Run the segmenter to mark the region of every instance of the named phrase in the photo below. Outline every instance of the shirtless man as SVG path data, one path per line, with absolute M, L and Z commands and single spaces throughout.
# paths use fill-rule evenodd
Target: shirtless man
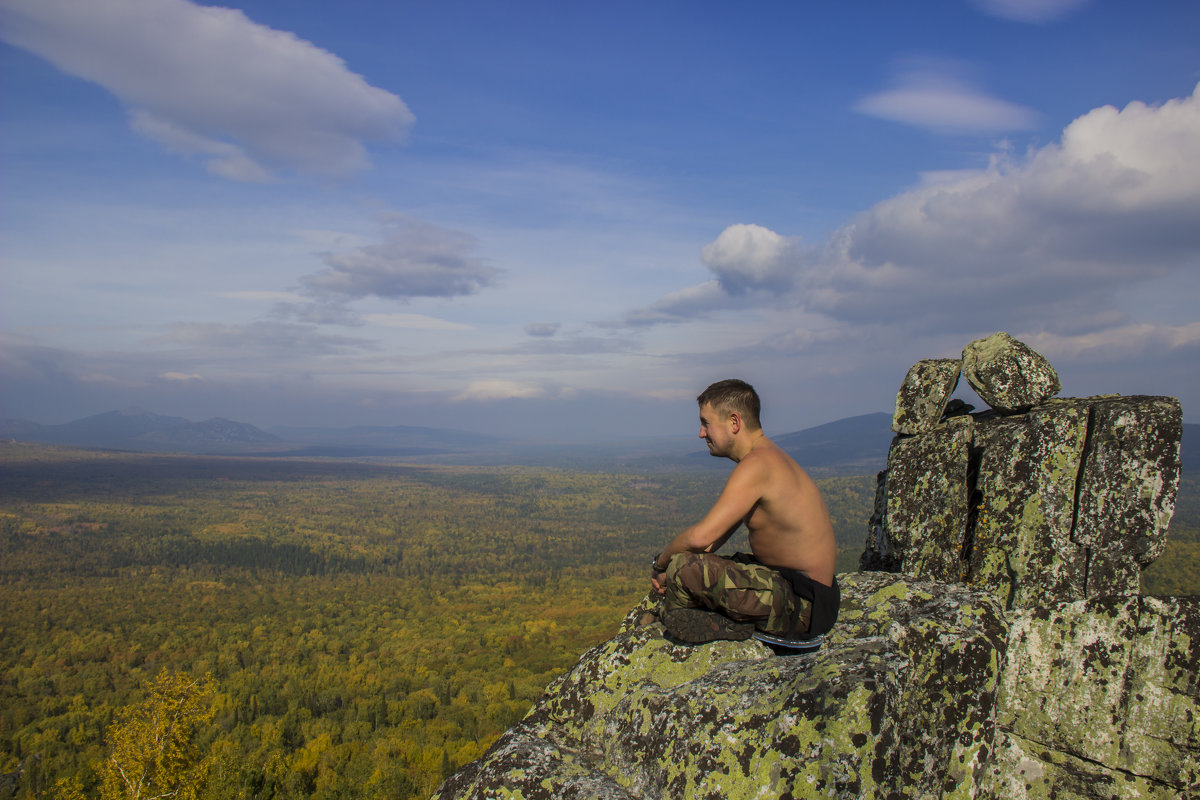
M 714 383 L 699 396 L 700 435 L 714 457 L 726 457 L 737 463 L 716 503 L 700 522 L 681 531 L 652 562 L 652 586 L 663 597 L 661 619 L 670 634 L 686 642 L 749 638 L 756 630 L 770 641 L 806 640 L 826 632 L 836 619 L 839 593 L 834 573 L 836 547 L 831 522 L 817 486 L 802 468 L 766 436 L 759 423 L 760 401 L 752 386 L 737 379 Z M 753 555 L 739 553 L 728 558 L 712 555 L 744 522 Z

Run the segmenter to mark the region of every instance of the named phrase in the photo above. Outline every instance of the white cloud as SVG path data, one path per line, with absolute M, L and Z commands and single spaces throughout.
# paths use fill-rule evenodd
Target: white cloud
M 834 233 L 822 251 L 803 253 L 778 234 L 756 226 L 733 225 L 702 251 L 702 259 L 718 276 L 736 276 L 750 286 L 764 275 L 787 291 L 737 293 L 719 279 L 670 294 L 649 306 L 626 313 L 620 325 L 637 326 L 684 322 L 751 306 L 792 309 L 815 316 L 814 324 L 890 325 L 894 336 L 951 332 L 969 335 L 990 329 L 1038 331 L 1076 341 L 1100 331 L 1135 328 L 1119 301 L 1121 291 L 1182 270 L 1200 270 L 1200 85 L 1192 95 L 1153 107 L 1136 101 L 1122 109 L 1099 107 L 1070 123 L 1059 142 L 1016 159 L 1001 151 L 987 170 L 940 173 L 915 188 L 871 207 Z M 1151 325 L 1164 342 L 1182 334 L 1169 326 Z
M 185 0 L 108 0 L 82 3 L 71 0 L 4 0 L 0 38 L 49 60 L 62 71 L 98 84 L 115 94 L 129 110 L 134 129 L 177 152 L 201 157 L 210 171 L 235 180 L 266 181 L 280 168 L 321 175 L 342 175 L 368 165 L 364 142 L 398 140 L 415 119 L 400 97 L 367 83 L 336 56 L 296 36 L 255 23 L 239 10 L 197 5 Z
M 130 115 L 130 125 L 133 130 L 167 147 L 170 151 L 184 155 L 197 155 L 206 160 L 206 169 L 213 174 L 233 180 L 262 183 L 274 180 L 272 173 L 257 163 L 240 147 L 231 143 L 204 137 L 144 110 L 135 110 Z
M 165 380 L 172 381 L 188 382 L 193 381 L 202 381 L 205 379 L 200 374 L 194 373 L 186 373 L 170 371 L 161 374 L 161 378 Z
M 858 102 L 854 108 L 864 114 L 945 133 L 984 133 L 1032 129 L 1036 125 L 1037 115 L 1030 109 L 992 96 L 958 76 L 960 67 L 951 62 L 926 59 L 920 59 L 910 68 L 903 71 L 892 88 L 869 96 Z
M 1159 325 L 1148 323 L 1134 323 L 1076 335 L 1062 335 L 1044 332 L 1032 334 L 1026 338 L 1026 343 L 1051 358 L 1108 362 L 1137 358 L 1151 352 L 1160 353 L 1185 349 L 1200 352 L 1200 321 L 1182 325 Z
M 1114 290 L 1197 263 L 1200 253 L 1200 93 L 1155 107 L 1133 102 L 1124 109 L 1098 108 L 1070 123 L 1059 144 L 1047 146 L 1019 163 L 1002 156 L 987 170 L 952 181 L 923 186 L 876 205 L 839 231 L 823 259 L 825 292 L 812 298 L 823 310 L 837 314 L 878 313 L 901 302 L 935 298 L 960 303 L 986 294 L 991 303 L 1025 314 L 1070 308 L 1073 316 L 1112 304 Z
M 1087 4 L 1091 0 L 972 0 L 973 3 L 986 13 L 1009 20 L 1032 23 L 1045 23 L 1064 17 Z
M 750 224 L 735 224 L 726 228 L 715 241 L 705 246 L 701 252 L 701 260 L 716 276 L 722 288 L 729 293 L 736 295 L 751 290 L 781 291 L 789 288 L 792 282 L 794 261 L 798 256 L 798 240 L 786 238 L 764 227 Z
M 475 239 L 464 233 L 394 215 L 385 220 L 384 241 L 379 244 L 366 245 L 346 252 L 323 254 L 323 260 L 331 269 L 302 278 L 309 292 L 316 297 L 333 300 L 358 299 L 373 295 L 381 298 L 446 297 L 472 294 L 495 283 L 501 272 L 468 254 L 475 248 Z
M 540 387 L 511 380 L 493 379 L 472 382 L 465 390 L 453 398 L 454 402 L 471 401 L 490 401 L 510 399 L 530 399 L 545 396 L 545 391 Z
M 619 321 L 604 321 L 595 324 L 603 328 L 648 327 L 665 323 L 678 323 L 724 311 L 760 304 L 785 295 L 794 287 L 801 272 L 803 258 L 798 238 L 784 237 L 762 226 L 750 224 L 729 225 L 713 242 L 701 248 L 701 262 L 715 275 L 715 279 L 668 294 L 649 306 L 626 312 Z

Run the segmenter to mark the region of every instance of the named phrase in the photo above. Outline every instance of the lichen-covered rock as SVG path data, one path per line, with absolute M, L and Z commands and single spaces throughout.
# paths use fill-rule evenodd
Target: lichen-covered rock
M 1109 397 L 1053 399 L 1021 415 L 953 417 L 926 434 L 896 437 L 890 450 L 887 471 L 877 481 L 876 509 L 869 523 L 866 547 L 860 562 L 862 569 L 895 571 L 917 580 L 966 581 L 978 589 L 995 592 L 1010 608 L 1095 597 L 1138 594 L 1140 569 L 1162 553 L 1180 477 L 1181 408 L 1174 397 Z
M 1087 436 L 1088 406 L 1083 403 L 978 423 L 973 444 L 979 460 L 975 482 L 969 584 L 995 592 L 1010 607 L 1029 607 L 1084 598 L 1087 552 L 1070 540 L 1075 520 L 1075 490 Z
M 1162 551 L 1179 481 L 1182 413 L 1174 398 L 1118 397 L 1050 400 L 1016 414 L 1032 397 L 1046 398 L 1053 374 L 1021 364 L 1014 348 L 992 337 L 973 344 L 975 374 L 1006 393 L 999 407 L 1010 413 L 942 418 L 928 431 L 895 437 L 877 492 L 861 566 L 879 571 L 840 575 L 843 603 L 838 622 L 816 654 L 781 657 L 754 641 L 685 646 L 666 640 L 661 625 L 638 626 L 654 597 L 630 611 L 615 638 L 590 650 L 546 694 L 521 723 L 502 736 L 484 756 L 451 776 L 434 797 L 633 800 L 652 798 L 972 798 L 983 800 L 1074 798 L 1200 798 L 1200 598 L 1140 597 L 1137 571 Z M 912 411 L 913 426 L 930 420 L 925 409 Z
M 872 514 L 868 522 L 868 534 L 865 548 L 860 557 L 860 571 L 870 571 L 900 572 L 902 566 L 901 554 L 896 551 L 889 538 L 886 514 L 887 502 L 887 470 L 876 473 L 876 488 Z
M 1039 742 L 1026 740 L 1001 730 L 997 735 L 991 767 L 983 781 L 979 797 L 994 800 L 1177 800 L 1197 797 L 1195 793 L 1178 793 L 1175 789 L 1133 774 L 1111 769 L 1057 750 L 1048 749 Z
M 985 781 L 991 792 L 1004 797 L 1166 797 L 1195 796 L 1200 787 L 1200 684 L 1196 673 L 1200 658 L 1200 598 L 1149 598 L 1127 597 L 1062 604 L 1051 609 L 1026 609 L 1013 614 L 996 724 L 1004 736 L 997 763 Z M 1078 791 L 1082 775 L 1106 790 L 1089 793 Z
M 655 798 L 899 797 L 904 796 L 972 797 L 988 763 L 1005 630 L 995 599 L 963 588 L 897 581 L 889 574 L 841 575 L 844 603 L 841 619 L 818 654 L 782 657 L 754 642 L 722 642 L 686 647 L 664 639 L 659 624 L 630 629 L 585 654 L 577 666 L 554 685 L 520 725 L 506 733 L 484 756 L 453 775 L 439 791 L 437 798 L 523 797 L 529 799 L 577 796 Z
M 1056 372 L 1045 358 L 1022 342 L 1002 331 L 988 337 L 970 342 L 962 352 L 962 373 L 976 393 L 993 408 L 1002 412 L 1017 412 L 1026 410 L 1056 395 L 1062 388 Z
M 909 435 L 926 432 L 937 426 L 941 419 L 945 408 L 958 383 L 962 363 L 956 359 L 925 359 L 914 364 L 909 370 L 897 394 L 892 426 L 892 431 Z
M 1173 513 L 1180 473 L 1180 443 L 1182 435 L 1182 410 L 1175 397 L 1126 397 L 1094 398 L 1091 404 L 1090 438 L 1084 467 L 1079 483 L 1078 517 L 1074 540 L 1089 550 L 1090 564 L 1087 579 L 1087 595 L 1137 593 L 1140 568 L 1156 559 L 1165 546 L 1167 530 Z
M 955 417 L 947 425 L 920 436 L 895 438 L 888 457 L 887 502 L 886 510 L 887 534 L 891 546 L 900 557 L 902 573 L 914 579 L 958 582 L 963 580 L 965 573 L 963 549 L 968 517 L 968 471 L 973 422 L 971 417 Z

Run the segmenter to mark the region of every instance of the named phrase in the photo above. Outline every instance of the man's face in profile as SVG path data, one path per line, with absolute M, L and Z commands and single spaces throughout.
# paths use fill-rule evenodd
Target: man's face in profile
M 707 403 L 700 407 L 700 424 L 699 437 L 705 440 L 711 455 L 715 457 L 727 457 L 732 450 L 733 436 L 733 427 L 730 413 L 716 410 L 711 404 Z

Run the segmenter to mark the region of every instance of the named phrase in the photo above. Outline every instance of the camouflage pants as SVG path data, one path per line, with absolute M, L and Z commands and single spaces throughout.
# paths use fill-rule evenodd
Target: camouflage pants
M 808 630 L 811 613 L 811 602 L 794 594 L 791 584 L 775 570 L 755 562 L 748 556 L 739 553 L 732 559 L 720 556 L 698 553 L 678 553 L 671 558 L 662 580 L 665 590 L 662 606 L 664 612 L 674 608 L 705 608 L 721 612 L 737 622 L 754 622 L 757 628 L 767 633 L 790 636 L 793 614 L 799 611 L 796 622 L 798 632 Z

